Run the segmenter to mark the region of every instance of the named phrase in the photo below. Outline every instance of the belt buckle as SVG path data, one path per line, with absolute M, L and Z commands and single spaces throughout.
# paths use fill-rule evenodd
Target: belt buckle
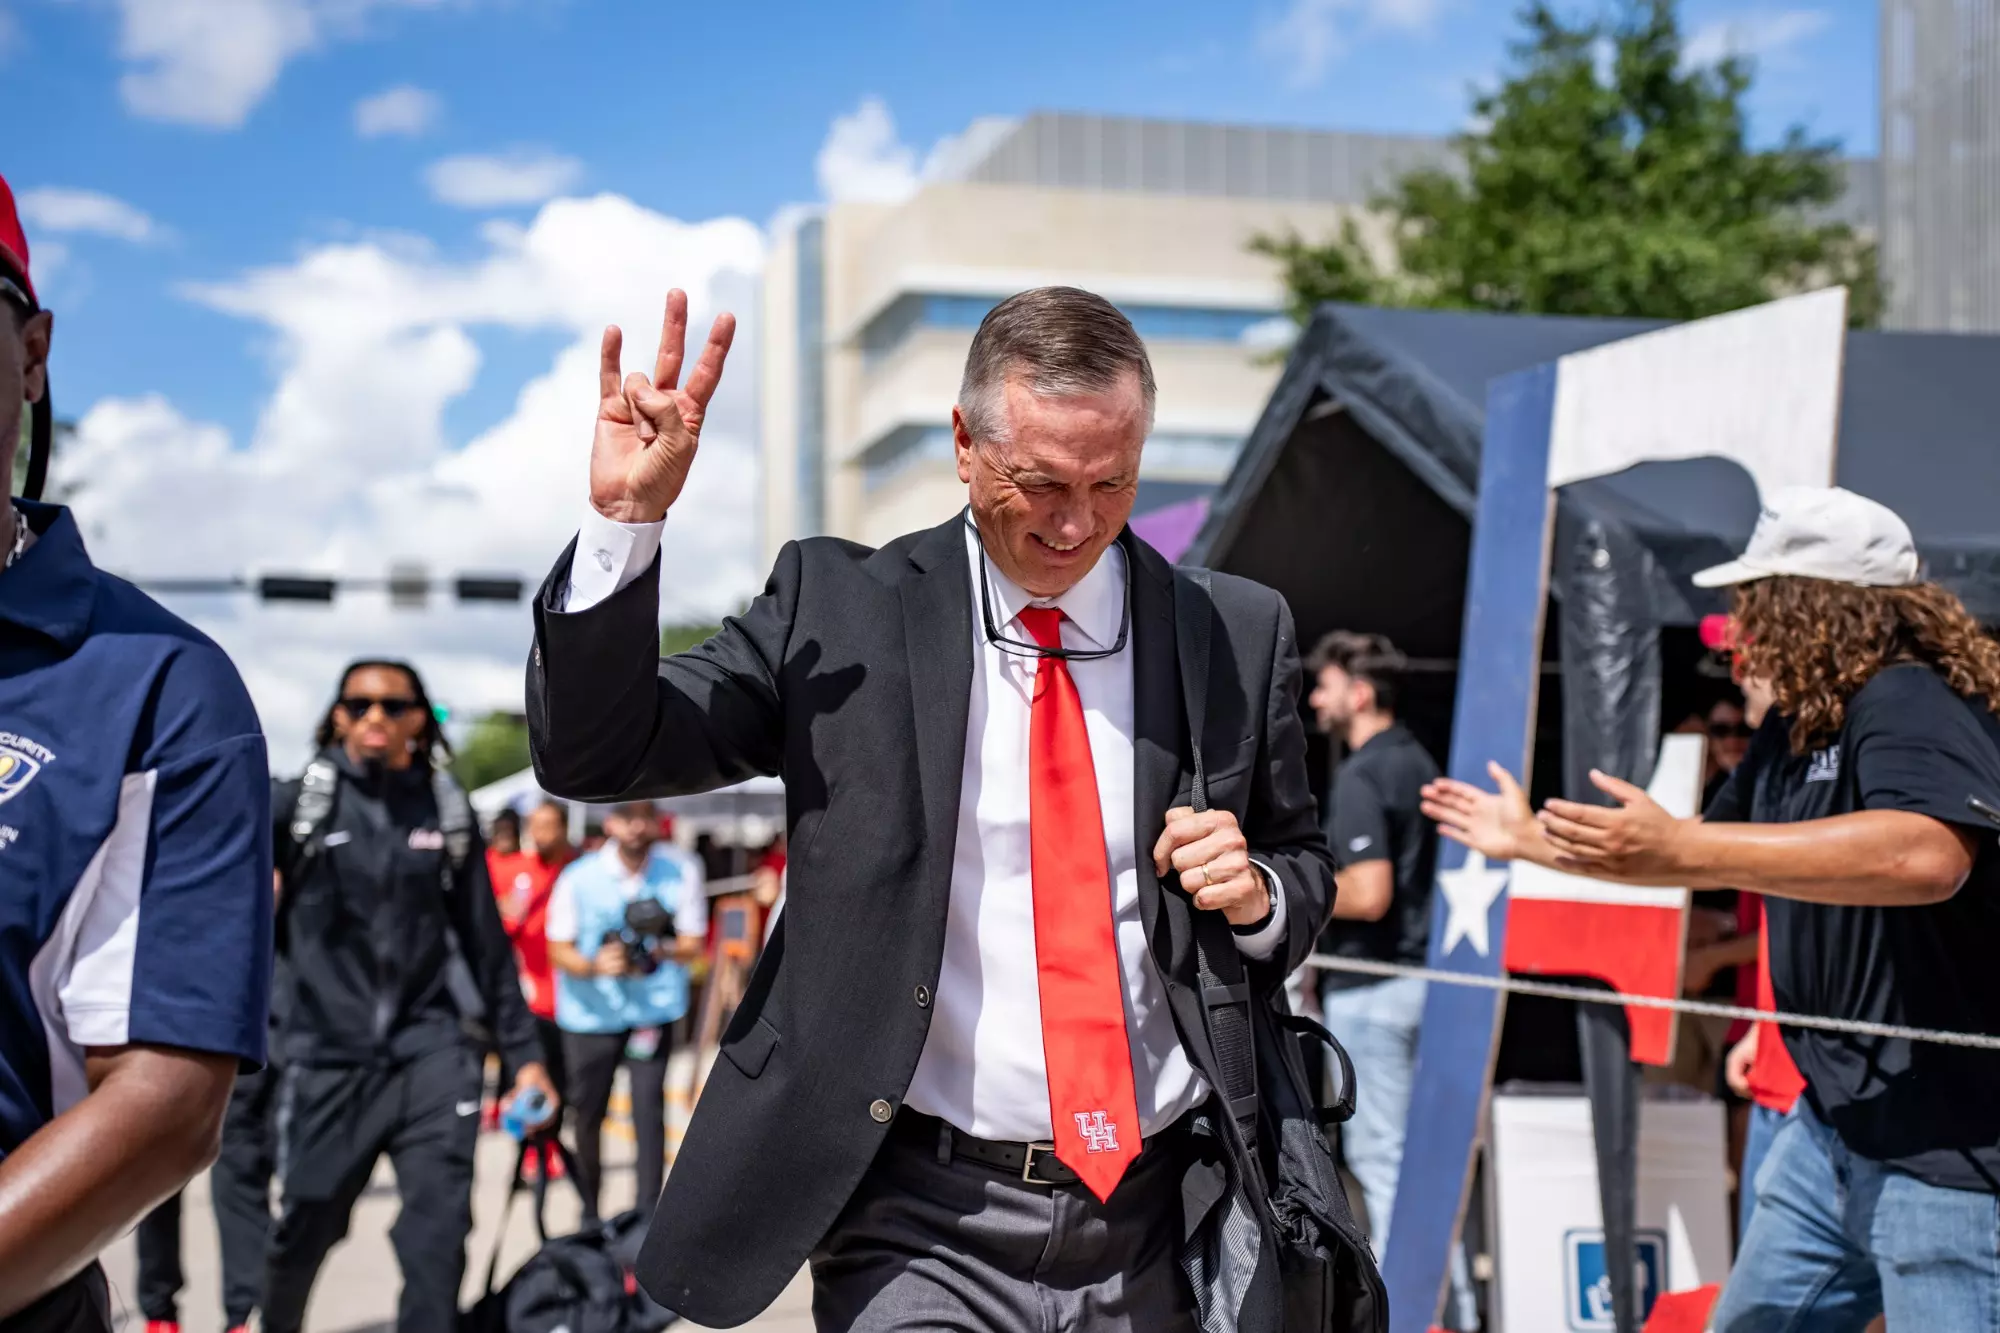
M 1030 1142 L 1025 1145 L 1025 1149 L 1021 1177 L 1024 1183 L 1052 1188 L 1056 1187 L 1058 1182 L 1037 1177 L 1033 1172 L 1038 1153 L 1052 1155 L 1055 1151 L 1055 1143 L 1050 1142 Z

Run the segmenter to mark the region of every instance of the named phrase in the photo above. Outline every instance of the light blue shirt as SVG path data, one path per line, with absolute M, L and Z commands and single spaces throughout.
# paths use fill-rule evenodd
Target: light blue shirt
M 546 939 L 571 944 L 586 958 L 594 957 L 607 934 L 623 928 L 626 905 L 644 896 L 655 898 L 674 915 L 676 933 L 683 937 L 706 937 L 707 905 L 702 871 L 692 856 L 668 844 L 655 844 L 643 869 L 635 873 L 627 869 L 614 844 L 607 843 L 599 852 L 576 860 L 560 876 L 549 900 Z M 557 1027 L 579 1033 L 608 1033 L 669 1024 L 686 1014 L 690 982 L 684 966 L 667 960 L 648 975 L 578 977 L 555 968 Z

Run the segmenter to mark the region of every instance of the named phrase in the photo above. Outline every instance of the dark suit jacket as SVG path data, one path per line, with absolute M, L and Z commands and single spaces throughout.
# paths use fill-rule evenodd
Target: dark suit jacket
M 870 1112 L 878 1099 L 899 1108 L 925 1042 L 930 1011 L 915 996 L 939 983 L 969 709 L 975 605 L 964 529 L 958 519 L 875 550 L 825 537 L 785 545 L 761 597 L 702 646 L 657 660 L 659 564 L 610 599 L 577 615 L 560 611 L 573 552 L 564 554 L 537 599 L 527 698 L 534 762 L 544 789 L 576 799 L 651 798 L 710 789 L 758 774 L 780 774 L 786 785 L 790 853 L 787 905 L 732 1021 L 658 1208 L 638 1272 L 655 1299 L 699 1323 L 732 1327 L 763 1310 L 795 1274 L 849 1199 L 887 1133 Z M 1333 869 L 1308 788 L 1298 700 L 1302 677 L 1290 612 L 1273 590 L 1218 574 L 1204 756 L 1213 807 L 1237 814 L 1256 858 L 1276 870 L 1288 903 L 1288 937 L 1275 958 L 1251 969 L 1253 982 L 1272 988 L 1307 955 L 1331 901 Z M 1135 697 L 1135 847 L 1145 861 L 1172 806 L 1186 803 L 1191 771 L 1176 656 L 1171 566 L 1128 531 Z M 1217 1081 L 1200 1008 L 1188 898 L 1142 874 L 1141 911 L 1184 1042 L 1213 1087 Z

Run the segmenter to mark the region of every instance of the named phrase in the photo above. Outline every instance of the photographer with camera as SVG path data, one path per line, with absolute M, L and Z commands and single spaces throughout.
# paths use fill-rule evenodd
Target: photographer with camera
M 556 980 L 556 1022 L 562 1033 L 582 1194 L 589 1217 L 597 1217 L 601 1180 L 601 1132 L 615 1074 L 621 1061 L 628 1069 L 637 1152 L 637 1202 L 650 1213 L 664 1180 L 665 1088 L 670 1028 L 688 1009 L 689 982 L 685 964 L 699 957 L 705 946 L 707 918 L 704 878 L 694 859 L 659 841 L 659 817 L 650 803 L 636 802 L 617 807 L 604 819 L 605 846 L 569 865 L 558 881 L 548 904 L 546 933 Z

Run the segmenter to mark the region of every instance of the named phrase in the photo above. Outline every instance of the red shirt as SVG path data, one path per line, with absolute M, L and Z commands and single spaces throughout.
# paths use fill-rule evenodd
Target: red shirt
M 534 850 L 504 856 L 488 851 L 489 875 L 505 927 L 515 946 L 523 991 L 531 1012 L 538 1017 L 554 1021 L 555 992 L 545 931 L 547 910 L 553 887 L 562 870 L 575 858 L 573 851 L 555 862 L 546 861 Z
M 1805 1081 L 1787 1052 L 1779 1026 L 1761 1021 L 1757 1026 L 1756 1053 L 1747 1078 L 1753 1100 L 1759 1105 L 1783 1114 L 1789 1113 L 1805 1086 Z M 1762 911 L 1761 899 L 1746 893 L 1745 899 L 1754 899 L 1758 919 L 1759 941 L 1756 982 L 1756 1007 L 1771 1012 L 1776 1008 L 1769 958 L 1768 918 Z

